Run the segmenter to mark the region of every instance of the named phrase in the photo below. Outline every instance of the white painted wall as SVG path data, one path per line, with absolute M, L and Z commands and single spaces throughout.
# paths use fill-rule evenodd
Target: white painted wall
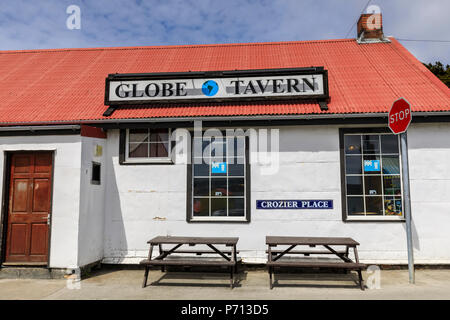
M 360 242 L 359 252 L 361 260 L 368 263 L 407 263 L 405 225 L 398 222 L 352 222 L 346 223 L 342 222 L 339 140 L 338 126 L 299 126 L 280 128 L 280 169 L 274 177 L 261 175 L 261 166 L 253 165 L 251 169 L 251 222 L 246 224 L 226 223 L 186 223 L 186 168 L 185 164 L 163 165 L 119 165 L 118 157 L 119 143 L 119 130 L 109 130 L 107 139 L 106 176 L 107 181 L 105 210 L 104 263 L 136 263 L 147 255 L 148 249 L 147 240 L 158 235 L 239 236 L 238 250 L 246 262 L 265 262 L 265 235 L 317 236 L 349 236 Z M 446 124 L 414 124 L 408 129 L 415 253 L 416 263 L 450 263 L 450 239 L 448 235 L 450 220 L 448 192 L 450 188 L 450 168 L 445 164 L 450 158 L 450 127 Z M 334 210 L 256 210 L 256 199 L 334 199 Z
M 60 135 L 58 136 L 28 136 L 0 137 L 0 168 L 4 168 L 4 151 L 20 151 L 43 150 L 55 151 L 53 185 L 53 198 L 51 224 L 51 233 L 49 265 L 53 268 L 70 268 L 78 266 L 78 238 L 79 216 L 80 194 L 80 174 L 81 144 L 79 135 Z M 3 169 L 0 172 L 0 181 L 3 181 Z M 2 192 L 3 184 L 0 184 L 0 192 Z
M 152 237 L 158 234 L 167 234 L 172 232 L 176 234 L 182 232 L 178 226 L 172 228 L 171 223 L 178 223 L 182 228 L 187 226 L 186 219 L 186 166 L 181 164 L 169 165 L 119 165 L 119 130 L 109 130 L 106 149 L 107 154 L 106 175 L 105 227 L 104 250 L 105 261 L 116 263 L 123 262 L 129 262 L 128 257 L 142 257 L 147 249 L 146 242 Z M 132 262 L 138 262 L 138 258 Z M 185 234 L 189 234 L 186 229 Z
M 81 137 L 82 146 L 81 151 L 80 191 L 79 233 L 78 236 L 79 245 L 78 252 L 78 265 L 83 266 L 103 259 L 104 211 L 106 182 L 105 165 L 105 150 L 106 140 L 98 138 Z M 92 170 L 92 163 L 93 161 L 101 164 L 101 185 L 91 184 Z M 97 145 L 101 146 L 103 151 L 101 156 L 96 156 L 95 149 Z
M 408 131 L 408 140 L 411 183 L 411 198 L 412 206 L 414 247 L 418 261 L 445 261 L 450 262 L 450 140 L 450 126 L 447 122 L 440 124 L 414 124 Z

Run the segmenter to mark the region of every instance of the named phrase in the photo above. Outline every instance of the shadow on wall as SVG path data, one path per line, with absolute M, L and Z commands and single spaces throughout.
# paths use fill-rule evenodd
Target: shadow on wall
M 411 228 L 412 236 L 413 248 L 418 251 L 420 251 L 420 242 L 419 237 L 415 223 L 414 218 L 412 218 L 411 221 Z M 406 238 L 406 223 L 402 223 L 402 226 L 405 231 L 405 240 Z
M 106 258 L 109 263 L 122 263 L 125 259 L 124 252 L 123 248 L 128 248 L 127 240 L 124 223 L 124 219 L 116 176 L 116 173 L 114 169 L 114 162 L 118 157 L 118 153 L 109 154 L 109 158 L 106 159 L 107 175 L 107 183 L 105 199 L 106 199 L 105 208 L 105 221 L 104 244 L 104 258 Z M 120 217 L 120 219 L 114 218 L 115 217 Z M 112 148 L 113 150 L 118 148 Z

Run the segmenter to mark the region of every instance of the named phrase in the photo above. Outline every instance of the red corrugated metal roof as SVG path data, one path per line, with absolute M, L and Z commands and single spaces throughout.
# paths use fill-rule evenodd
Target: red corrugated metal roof
M 220 116 L 368 113 L 387 112 L 393 101 L 400 97 L 406 98 L 412 105 L 413 111 L 450 111 L 450 90 L 441 82 L 397 41 L 390 37 L 391 43 L 359 44 L 353 39 L 268 43 L 113 48 L 68 49 L 13 51 L 0 51 L 0 124 L 81 122 L 88 120 L 139 118 Z M 305 67 L 322 65 L 328 70 L 330 98 L 329 111 L 321 111 L 319 105 L 312 103 L 275 103 L 271 102 L 202 104 L 174 104 L 169 106 L 151 105 L 147 107 L 126 108 L 115 111 L 111 117 L 101 116 L 107 108 L 104 104 L 105 79 L 109 73 L 140 73 L 202 71 Z

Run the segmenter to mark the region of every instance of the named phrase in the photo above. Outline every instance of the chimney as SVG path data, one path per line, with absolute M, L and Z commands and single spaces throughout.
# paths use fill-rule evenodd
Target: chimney
M 385 41 L 382 25 L 382 17 L 381 13 L 365 13 L 360 15 L 357 25 L 357 36 L 358 42 L 372 42 Z

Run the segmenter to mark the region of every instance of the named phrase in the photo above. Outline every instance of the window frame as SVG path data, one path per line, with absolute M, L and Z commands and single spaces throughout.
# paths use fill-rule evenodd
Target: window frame
M 243 197 L 244 201 L 244 208 L 245 212 L 243 217 L 215 216 L 216 217 L 209 216 L 193 217 L 193 203 L 194 199 L 193 190 L 194 179 L 193 170 L 193 164 L 191 160 L 187 166 L 187 190 L 186 221 L 189 223 L 250 223 L 251 200 L 250 181 L 251 174 L 250 173 L 249 136 L 244 135 L 245 150 L 244 151 L 245 156 L 244 179 L 245 188 Z M 194 136 L 191 137 L 191 152 L 193 152 L 193 142 Z M 222 132 L 224 138 L 226 138 L 225 132 Z M 192 153 L 190 156 L 192 161 Z
M 374 215 L 356 215 L 352 216 L 347 214 L 347 186 L 346 182 L 345 151 L 344 135 L 348 134 L 371 135 L 369 134 L 378 135 L 389 134 L 393 135 L 389 128 L 385 127 L 378 127 L 376 128 L 339 128 L 339 138 L 340 160 L 341 184 L 341 196 L 342 218 L 343 222 L 405 222 L 404 201 L 405 203 L 404 194 L 404 190 L 402 178 L 403 175 L 402 170 L 402 156 L 400 144 L 400 140 L 397 135 L 399 146 L 399 173 L 401 194 L 402 206 L 402 216 L 390 216 L 382 215 L 384 216 Z M 365 177 L 363 173 L 361 177 Z M 385 196 L 383 192 L 381 196 Z M 381 158 L 382 153 L 380 153 Z
M 162 129 L 160 128 L 138 127 L 132 127 L 134 128 L 120 129 L 119 146 L 119 163 L 122 165 L 129 165 L 152 164 L 175 164 L 171 156 L 171 151 L 173 146 L 173 142 L 171 138 L 172 132 L 172 128 L 162 128 L 164 129 L 168 129 L 168 157 L 141 157 L 137 158 L 129 157 L 129 129 L 146 129 L 151 131 L 153 129 Z

